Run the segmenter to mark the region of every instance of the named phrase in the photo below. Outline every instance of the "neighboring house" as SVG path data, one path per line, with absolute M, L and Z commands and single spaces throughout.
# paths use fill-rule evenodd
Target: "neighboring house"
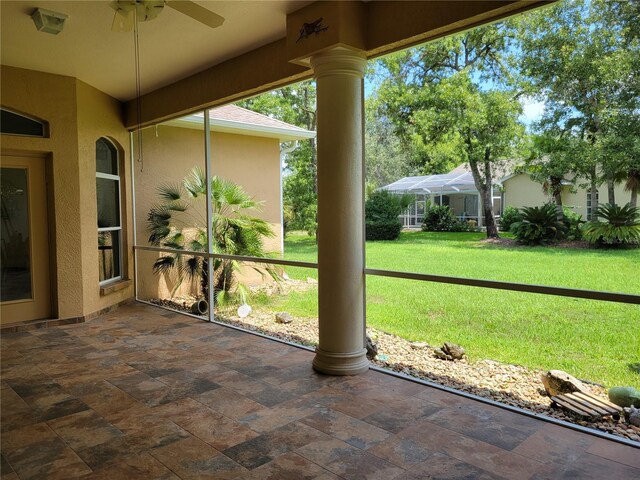
M 426 205 L 429 203 L 437 205 L 448 205 L 456 216 L 463 221 L 474 220 L 478 227 L 483 227 L 484 222 L 480 197 L 471 173 L 463 164 L 446 174 L 405 177 L 381 188 L 397 194 L 411 194 L 415 196 L 415 201 L 410 206 L 400 217 L 402 224 L 404 228 L 420 228 L 423 223 Z M 494 186 L 493 205 L 495 215 L 500 216 L 502 209 L 502 202 L 499 183 L 495 182 Z
M 500 180 L 503 187 L 503 198 L 505 207 L 510 206 L 517 208 L 537 206 L 553 201 L 552 196 L 544 193 L 542 184 L 535 181 L 527 173 L 517 173 L 506 176 Z M 590 220 L 592 212 L 591 205 L 591 199 L 588 188 L 582 188 L 580 180 L 563 180 L 561 197 L 563 205 L 569 207 L 576 213 L 580 214 L 586 220 Z M 621 205 L 627 203 L 630 198 L 630 192 L 624 190 L 624 183 L 618 183 L 615 188 L 615 199 L 617 204 Z M 608 202 L 607 184 L 600 186 L 598 190 L 599 204 Z
M 405 177 L 381 188 L 397 194 L 412 194 L 416 199 L 400 217 L 403 227 L 411 229 L 420 228 L 423 222 L 426 204 L 447 205 L 460 220 L 474 220 L 479 227 L 483 227 L 480 197 L 472 176 L 464 164 L 446 174 Z M 495 215 L 499 217 L 508 205 L 517 208 L 537 206 L 553 201 L 552 196 L 545 194 L 541 183 L 535 181 L 527 173 L 515 173 L 503 177 L 495 181 L 494 186 L 493 206 Z M 579 181 L 563 180 L 562 205 L 569 207 L 587 220 L 591 219 L 591 200 L 588 189 L 581 187 Z M 617 183 L 615 190 L 616 203 L 623 204 L 629 201 L 630 193 L 624 190 L 624 183 Z M 602 184 L 597 192 L 600 203 L 607 202 L 607 186 Z
M 210 110 L 212 173 L 237 184 L 256 200 L 262 202 L 262 211 L 248 212 L 270 223 L 274 237 L 265 239 L 265 252 L 282 253 L 284 236 L 282 217 L 282 186 L 281 143 L 313 138 L 315 133 L 234 105 L 228 105 Z M 142 143 L 144 150 L 143 164 L 136 163 L 133 174 L 136 191 L 136 203 L 135 208 L 137 241 L 139 245 L 148 244 L 149 233 L 146 229 L 146 218 L 152 206 L 160 202 L 156 189 L 163 184 L 174 184 L 187 177 L 195 166 L 204 169 L 204 117 L 202 112 L 160 124 L 143 130 Z M 145 261 L 138 263 L 141 268 L 138 277 L 138 294 L 141 299 L 167 298 L 172 289 L 171 276 L 153 274 L 151 267 L 157 255 L 152 252 L 140 252 Z M 196 293 L 187 281 L 177 293 Z M 204 210 L 195 215 L 194 223 L 207 217 Z M 250 279 L 257 280 L 254 274 Z

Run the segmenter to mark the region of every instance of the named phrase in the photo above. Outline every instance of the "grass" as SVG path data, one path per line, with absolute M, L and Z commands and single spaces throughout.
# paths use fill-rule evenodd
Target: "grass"
M 627 385 L 640 386 L 640 376 L 631 366 L 640 361 L 640 306 L 452 285 L 367 276 L 367 325 L 415 341 L 425 341 L 435 346 L 450 341 L 464 345 L 472 359 L 490 359 L 542 369 L 562 369 L 580 378 L 608 386 Z M 613 251 L 548 247 L 508 247 L 481 242 L 483 235 L 476 233 L 443 233 L 407 232 L 396 242 L 367 242 L 367 267 L 587 289 L 631 293 L 640 293 L 640 249 Z M 317 317 L 317 292 L 313 290 L 268 300 L 272 307 L 288 311 L 296 316 Z M 305 235 L 289 235 L 285 243 L 286 258 L 315 262 L 317 256 L 315 240 Z M 290 268 L 286 272 L 293 278 L 318 277 L 315 270 Z

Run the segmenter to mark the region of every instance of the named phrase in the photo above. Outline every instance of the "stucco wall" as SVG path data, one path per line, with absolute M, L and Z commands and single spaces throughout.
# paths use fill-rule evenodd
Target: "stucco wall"
M 553 199 L 549 196 L 544 194 L 541 184 L 532 180 L 527 174 L 519 174 L 503 182 L 504 190 L 505 206 L 512 206 L 517 208 L 539 206 Z M 579 186 L 572 190 L 569 186 L 563 187 L 562 198 L 563 205 L 570 207 L 585 219 L 587 214 L 587 206 L 588 190 Z M 615 199 L 617 204 L 626 204 L 630 199 L 630 192 L 626 192 L 622 183 L 616 185 L 615 192 Z M 600 203 L 608 203 L 607 187 L 604 185 L 599 187 L 599 199 Z
M 108 136 L 125 147 L 128 136 L 121 120 L 121 106 L 117 101 L 73 78 L 2 66 L 2 106 L 41 119 L 49 123 L 50 138 L 36 138 L 2 135 L 2 153 L 23 154 L 41 153 L 47 156 L 48 185 L 50 200 L 49 204 L 52 275 L 52 317 L 65 318 L 87 315 L 132 296 L 132 287 L 101 298 L 98 282 L 98 264 L 95 177 L 95 141 L 101 136 Z
M 2 151 L 24 155 L 36 152 L 46 154 L 49 173 L 49 187 L 54 203 L 49 205 L 49 214 L 52 220 L 50 252 L 54 257 L 52 278 L 53 316 L 66 317 L 82 315 L 83 285 L 79 255 L 83 246 L 79 244 L 81 211 L 80 204 L 76 108 L 75 79 L 10 67 L 2 66 L 1 79 L 2 105 L 10 109 L 42 119 L 49 123 L 50 138 L 36 138 L 2 135 Z
M 276 236 L 265 240 L 265 250 L 272 252 L 281 250 L 281 226 L 279 141 L 275 139 L 216 132 L 211 133 L 211 147 L 213 174 L 235 182 L 256 199 L 264 202 L 263 210 L 254 214 L 270 223 Z M 134 173 L 136 193 L 136 231 L 138 245 L 148 244 L 149 233 L 146 229 L 146 218 L 151 207 L 159 202 L 157 187 L 165 183 L 178 184 L 196 165 L 204 169 L 204 136 L 201 130 L 165 125 L 159 125 L 142 131 L 143 164 L 136 163 Z M 171 276 L 153 274 L 151 267 L 158 255 L 147 252 L 139 255 L 137 276 L 139 297 L 145 299 L 169 296 L 175 284 Z M 204 227 L 205 209 L 204 201 L 196 204 L 198 226 Z M 199 287 L 186 281 L 176 294 L 194 293 Z M 249 280 L 258 279 L 253 275 Z
M 83 278 L 86 280 L 83 294 L 84 314 L 93 313 L 133 296 L 133 281 L 129 287 L 111 292 L 105 295 L 100 295 L 99 278 L 99 259 L 97 225 L 96 181 L 96 141 L 101 137 L 106 137 L 115 145 L 119 153 L 121 186 L 121 221 L 123 226 L 122 271 L 123 280 L 133 279 L 133 261 L 131 211 L 131 181 L 129 154 L 129 135 L 122 123 L 120 102 L 81 81 L 77 82 L 78 152 L 80 183 L 80 204 L 85 206 L 82 210 L 81 221 Z
M 546 204 L 550 199 L 542 190 L 542 185 L 531 180 L 529 176 L 525 174 L 519 174 L 503 182 L 504 192 L 504 207 L 511 206 L 517 208 L 536 206 Z

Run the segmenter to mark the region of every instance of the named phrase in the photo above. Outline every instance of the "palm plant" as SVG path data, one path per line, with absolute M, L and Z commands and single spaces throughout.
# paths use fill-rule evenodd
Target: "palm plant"
M 514 233 L 518 242 L 531 245 L 536 244 L 543 244 L 563 238 L 566 228 L 562 221 L 558 220 L 558 208 L 555 204 L 549 203 L 539 207 L 522 207 L 522 220 L 511 225 L 511 232 Z
M 603 246 L 620 246 L 640 243 L 640 208 L 628 204 L 621 206 L 614 204 L 601 204 L 598 208 L 595 213 L 596 220 L 588 222 L 583 227 L 583 236 L 592 243 Z M 600 217 L 604 220 L 600 222 Z
M 175 273 L 177 277 L 172 296 L 185 279 L 193 280 L 199 278 L 202 295 L 207 299 L 209 290 L 208 261 L 206 257 L 179 251 L 207 252 L 206 207 L 206 178 L 203 170 L 197 167 L 180 183 L 159 185 L 157 192 L 161 201 L 150 209 L 147 219 L 147 228 L 151 245 L 175 249 L 175 253 L 163 255 L 156 260 L 153 266 L 154 274 Z M 259 257 L 265 257 L 263 238 L 273 237 L 274 233 L 267 222 L 246 212 L 261 210 L 262 202 L 256 201 L 239 186 L 232 182 L 216 176 L 211 179 L 212 226 L 213 253 Z M 244 302 L 246 294 L 246 288 L 237 282 L 236 275 L 240 267 L 236 260 L 214 258 L 213 263 L 213 278 L 211 282 L 217 302 L 224 303 L 236 292 Z M 253 266 L 262 276 L 266 273 L 275 279 L 280 278 L 271 266 Z

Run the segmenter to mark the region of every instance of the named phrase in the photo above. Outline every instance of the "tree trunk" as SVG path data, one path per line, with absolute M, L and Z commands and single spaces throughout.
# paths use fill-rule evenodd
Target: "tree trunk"
M 556 204 L 557 212 L 557 220 L 561 222 L 563 221 L 564 217 L 563 205 L 561 195 L 559 192 L 554 194 L 555 206 Z
M 630 204 L 633 208 L 637 207 L 638 199 L 638 190 L 637 188 L 633 188 L 631 191 Z
M 483 207 L 484 221 L 486 228 L 487 238 L 499 238 L 498 228 L 495 220 L 493 208 L 493 195 L 491 187 L 487 188 L 485 187 L 481 193 L 481 197 L 483 201 Z
M 551 177 L 550 183 L 552 190 L 552 194 L 555 204 L 557 208 L 557 217 L 558 221 L 562 222 L 564 218 L 562 196 L 562 177 Z
M 607 180 L 608 201 L 609 204 L 615 204 L 615 184 L 614 180 L 610 179 Z
M 487 238 L 499 238 L 498 228 L 495 219 L 493 209 L 493 193 L 490 157 L 490 150 L 488 147 L 485 152 L 485 158 L 483 162 L 484 172 L 482 176 L 478 167 L 478 162 L 470 159 L 469 164 L 474 180 L 477 189 L 480 194 L 481 199 L 484 222 L 486 229 Z
M 207 302 L 209 298 L 208 292 L 209 293 L 208 265 L 208 259 L 203 259 L 202 262 L 201 285 L 201 292 L 204 298 Z M 210 306 L 211 309 L 214 306 Z
M 591 208 L 591 216 L 590 220 L 594 221 L 597 220 L 595 213 L 598 207 L 598 191 L 595 179 L 592 179 L 591 184 L 590 190 Z

